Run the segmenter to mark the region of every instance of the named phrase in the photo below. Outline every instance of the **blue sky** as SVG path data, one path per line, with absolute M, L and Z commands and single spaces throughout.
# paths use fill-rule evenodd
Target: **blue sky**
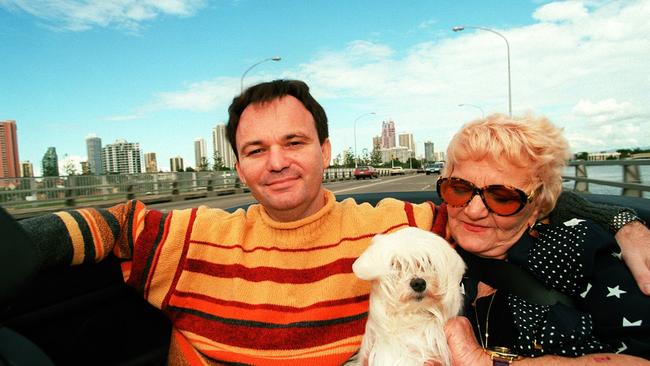
M 247 73 L 245 84 L 280 78 L 305 79 L 328 113 L 334 156 L 354 145 L 353 121 L 362 114 L 376 112 L 357 121 L 357 150 L 371 149 L 372 137 L 380 133 L 382 119 L 393 119 L 397 132 L 413 132 L 419 154 L 424 154 L 423 141 L 433 141 L 437 150 L 444 150 L 450 137 L 464 123 L 485 113 L 506 112 L 508 98 L 505 42 L 492 33 L 470 29 L 457 33 L 450 31 L 454 25 L 473 25 L 499 30 L 510 42 L 513 114 L 544 114 L 563 128 L 575 152 L 650 145 L 650 62 L 650 0 L 626 1 L 410 1 L 217 1 L 183 0 L 146 1 L 0 0 L 0 120 L 17 120 L 21 160 L 30 160 L 40 173 L 40 161 L 48 146 L 55 146 L 60 158 L 86 159 L 85 137 L 92 133 L 102 138 L 103 145 L 122 139 L 140 143 L 143 152 L 157 152 L 159 168 L 168 169 L 169 158 L 180 154 L 188 165 L 194 165 L 193 139 L 205 138 L 211 158 L 211 128 L 227 120 L 227 107 L 239 88 L 241 75 L 249 66 L 268 57 L 281 56 L 281 62 L 265 62 Z

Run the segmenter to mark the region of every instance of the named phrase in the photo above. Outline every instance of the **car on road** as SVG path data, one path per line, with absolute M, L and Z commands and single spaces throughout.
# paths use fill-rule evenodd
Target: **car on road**
M 427 175 L 434 174 L 441 174 L 441 172 L 444 167 L 444 163 L 442 162 L 436 162 L 431 164 L 430 164 L 425 167 L 425 172 Z
M 401 167 L 394 167 L 389 169 L 391 170 L 389 171 L 391 176 L 396 175 L 405 175 L 405 170 Z
M 356 179 L 363 179 L 370 178 L 368 179 L 377 178 L 378 176 L 378 172 L 374 167 L 370 166 L 360 166 L 355 169 L 353 174 Z

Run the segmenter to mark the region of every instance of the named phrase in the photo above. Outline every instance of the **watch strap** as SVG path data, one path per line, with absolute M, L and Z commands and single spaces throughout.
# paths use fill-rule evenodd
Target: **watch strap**
M 628 209 L 623 209 L 616 214 L 612 219 L 610 223 L 610 227 L 614 233 L 618 232 L 622 227 L 629 223 L 634 221 L 638 221 L 644 224 L 646 223 L 632 211 Z

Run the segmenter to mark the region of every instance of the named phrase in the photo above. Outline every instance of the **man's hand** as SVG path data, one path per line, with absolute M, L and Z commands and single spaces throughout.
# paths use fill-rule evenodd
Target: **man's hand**
M 634 221 L 625 225 L 616 233 L 615 237 L 621 249 L 622 257 L 625 262 L 632 273 L 639 287 L 644 294 L 650 295 L 650 230 L 640 222 Z
M 450 319 L 445 326 L 445 331 L 451 354 L 452 362 L 453 366 L 488 366 L 492 364 L 489 356 L 478 344 L 475 337 L 470 323 L 467 318 L 461 316 Z

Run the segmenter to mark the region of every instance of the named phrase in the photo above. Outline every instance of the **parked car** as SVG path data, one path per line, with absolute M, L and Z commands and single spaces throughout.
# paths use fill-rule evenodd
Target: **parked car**
M 373 166 L 358 166 L 354 171 L 354 176 L 357 180 L 359 179 L 363 179 L 370 178 L 368 179 L 376 178 L 378 177 L 378 173 Z
M 401 167 L 394 167 L 390 169 L 390 175 L 403 175 L 405 174 L 405 170 Z
M 442 170 L 444 167 L 444 163 L 442 162 L 436 162 L 431 164 L 430 164 L 425 167 L 425 172 L 427 175 L 434 174 L 440 174 Z

